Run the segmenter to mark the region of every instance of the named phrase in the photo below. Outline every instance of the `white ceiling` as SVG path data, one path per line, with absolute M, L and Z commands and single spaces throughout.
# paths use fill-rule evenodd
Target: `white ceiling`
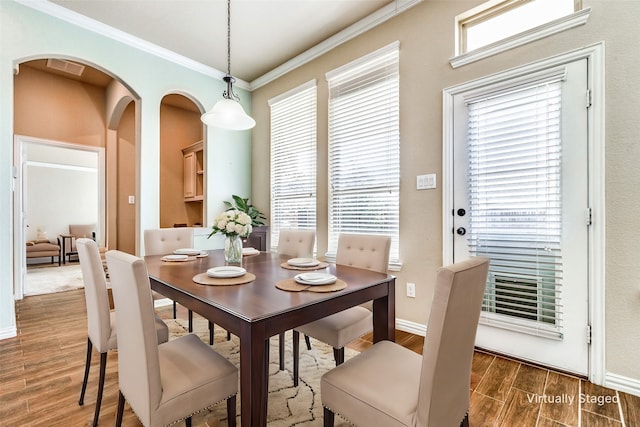
M 370 27 L 400 12 L 399 5 L 405 3 L 414 4 L 421 0 L 231 0 L 231 72 L 233 76 L 246 82 L 251 82 L 331 37 L 336 44 L 345 39 L 345 34 L 355 27 Z M 227 72 L 227 2 L 223 0 L 50 0 L 51 2 L 82 15 L 222 72 Z M 89 28 L 92 21 L 87 20 Z

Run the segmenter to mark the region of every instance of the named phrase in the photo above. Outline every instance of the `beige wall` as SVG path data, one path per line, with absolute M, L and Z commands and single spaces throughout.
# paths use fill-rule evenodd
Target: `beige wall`
M 15 116 L 14 123 L 14 132 L 18 134 L 85 145 L 105 147 L 105 105 L 104 90 L 96 86 L 86 84 L 25 66 L 21 66 L 19 72 L 14 81 L 15 94 L 14 99 Z
M 397 40 L 400 40 L 400 126 L 401 140 L 400 251 L 404 266 L 397 274 L 396 308 L 398 318 L 422 324 L 427 322 L 436 269 L 442 262 L 442 92 L 444 88 L 602 41 L 606 43 L 606 234 L 606 301 L 596 301 L 606 307 L 606 370 L 640 381 L 640 285 L 640 230 L 632 225 L 632 215 L 640 210 L 640 170 L 637 166 L 640 153 L 638 116 L 640 112 L 640 56 L 637 52 L 640 41 L 640 1 L 583 1 L 583 6 L 592 8 L 592 15 L 585 25 L 453 70 L 448 61 L 454 52 L 454 16 L 483 1 L 424 1 L 408 11 L 269 84 L 254 91 L 252 113 L 258 124 L 253 132 L 252 171 L 252 199 L 255 205 L 269 212 L 269 99 L 312 79 L 318 82 L 318 250 L 321 255 L 327 248 L 327 169 L 327 124 L 327 87 L 324 73 Z M 437 173 L 438 190 L 415 191 L 415 176 L 427 173 Z M 416 299 L 405 298 L 405 285 L 408 281 L 417 283 Z
M 115 196 L 117 205 L 116 230 L 112 230 L 117 236 L 117 249 L 132 254 L 136 254 L 136 243 L 135 239 L 136 229 L 136 217 L 135 204 L 129 204 L 128 199 L 129 194 L 136 196 L 135 169 L 136 162 L 135 155 L 135 104 L 131 101 L 124 111 L 117 130 L 117 161 L 115 177 L 106 177 L 110 181 L 115 180 L 117 192 Z
M 162 104 L 160 110 L 160 227 L 172 227 L 178 223 L 185 223 L 191 227 L 196 223 L 203 224 L 203 202 L 184 202 L 183 171 L 183 158 L 182 149 L 197 142 L 202 140 L 203 126 L 198 113 L 169 105 Z

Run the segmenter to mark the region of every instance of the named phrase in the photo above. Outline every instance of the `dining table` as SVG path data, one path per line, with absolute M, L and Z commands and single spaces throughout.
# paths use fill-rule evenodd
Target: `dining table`
M 246 283 L 230 285 L 202 284 L 200 279 L 211 268 L 225 266 L 224 250 L 202 251 L 202 256 L 192 257 L 185 261 L 172 261 L 161 255 L 143 257 L 146 263 L 152 289 L 193 311 L 238 337 L 240 342 L 240 413 L 242 426 L 265 426 L 267 422 L 269 344 L 270 337 L 282 334 L 288 330 L 366 302 L 373 301 L 373 341 L 395 340 L 395 276 L 344 265 L 323 262 L 314 271 L 334 275 L 344 289 L 325 292 L 307 289 L 285 290 L 280 285 L 293 282 L 301 270 L 289 268 L 287 261 L 291 258 L 271 252 L 260 252 L 242 257 L 242 266 L 251 280 Z

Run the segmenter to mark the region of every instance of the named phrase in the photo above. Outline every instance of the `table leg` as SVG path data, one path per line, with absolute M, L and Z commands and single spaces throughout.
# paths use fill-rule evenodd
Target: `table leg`
M 395 341 L 395 280 L 392 280 L 387 284 L 388 288 L 388 293 L 385 297 L 377 299 L 373 301 L 373 324 L 374 322 L 373 339 L 374 343 L 385 340 Z
M 268 365 L 269 337 L 265 337 L 264 325 L 256 325 L 246 324 L 241 327 L 240 340 L 240 385 L 241 407 L 241 425 L 245 427 L 266 426 L 267 414 L 268 384 Z

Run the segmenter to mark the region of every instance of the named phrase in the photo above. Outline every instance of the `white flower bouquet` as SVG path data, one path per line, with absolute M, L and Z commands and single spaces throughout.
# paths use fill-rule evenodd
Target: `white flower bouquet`
M 228 210 L 218 215 L 214 220 L 212 231 L 208 237 L 210 237 L 215 234 L 220 233 L 229 237 L 235 236 L 246 237 L 252 232 L 252 218 L 247 214 L 238 210 Z

